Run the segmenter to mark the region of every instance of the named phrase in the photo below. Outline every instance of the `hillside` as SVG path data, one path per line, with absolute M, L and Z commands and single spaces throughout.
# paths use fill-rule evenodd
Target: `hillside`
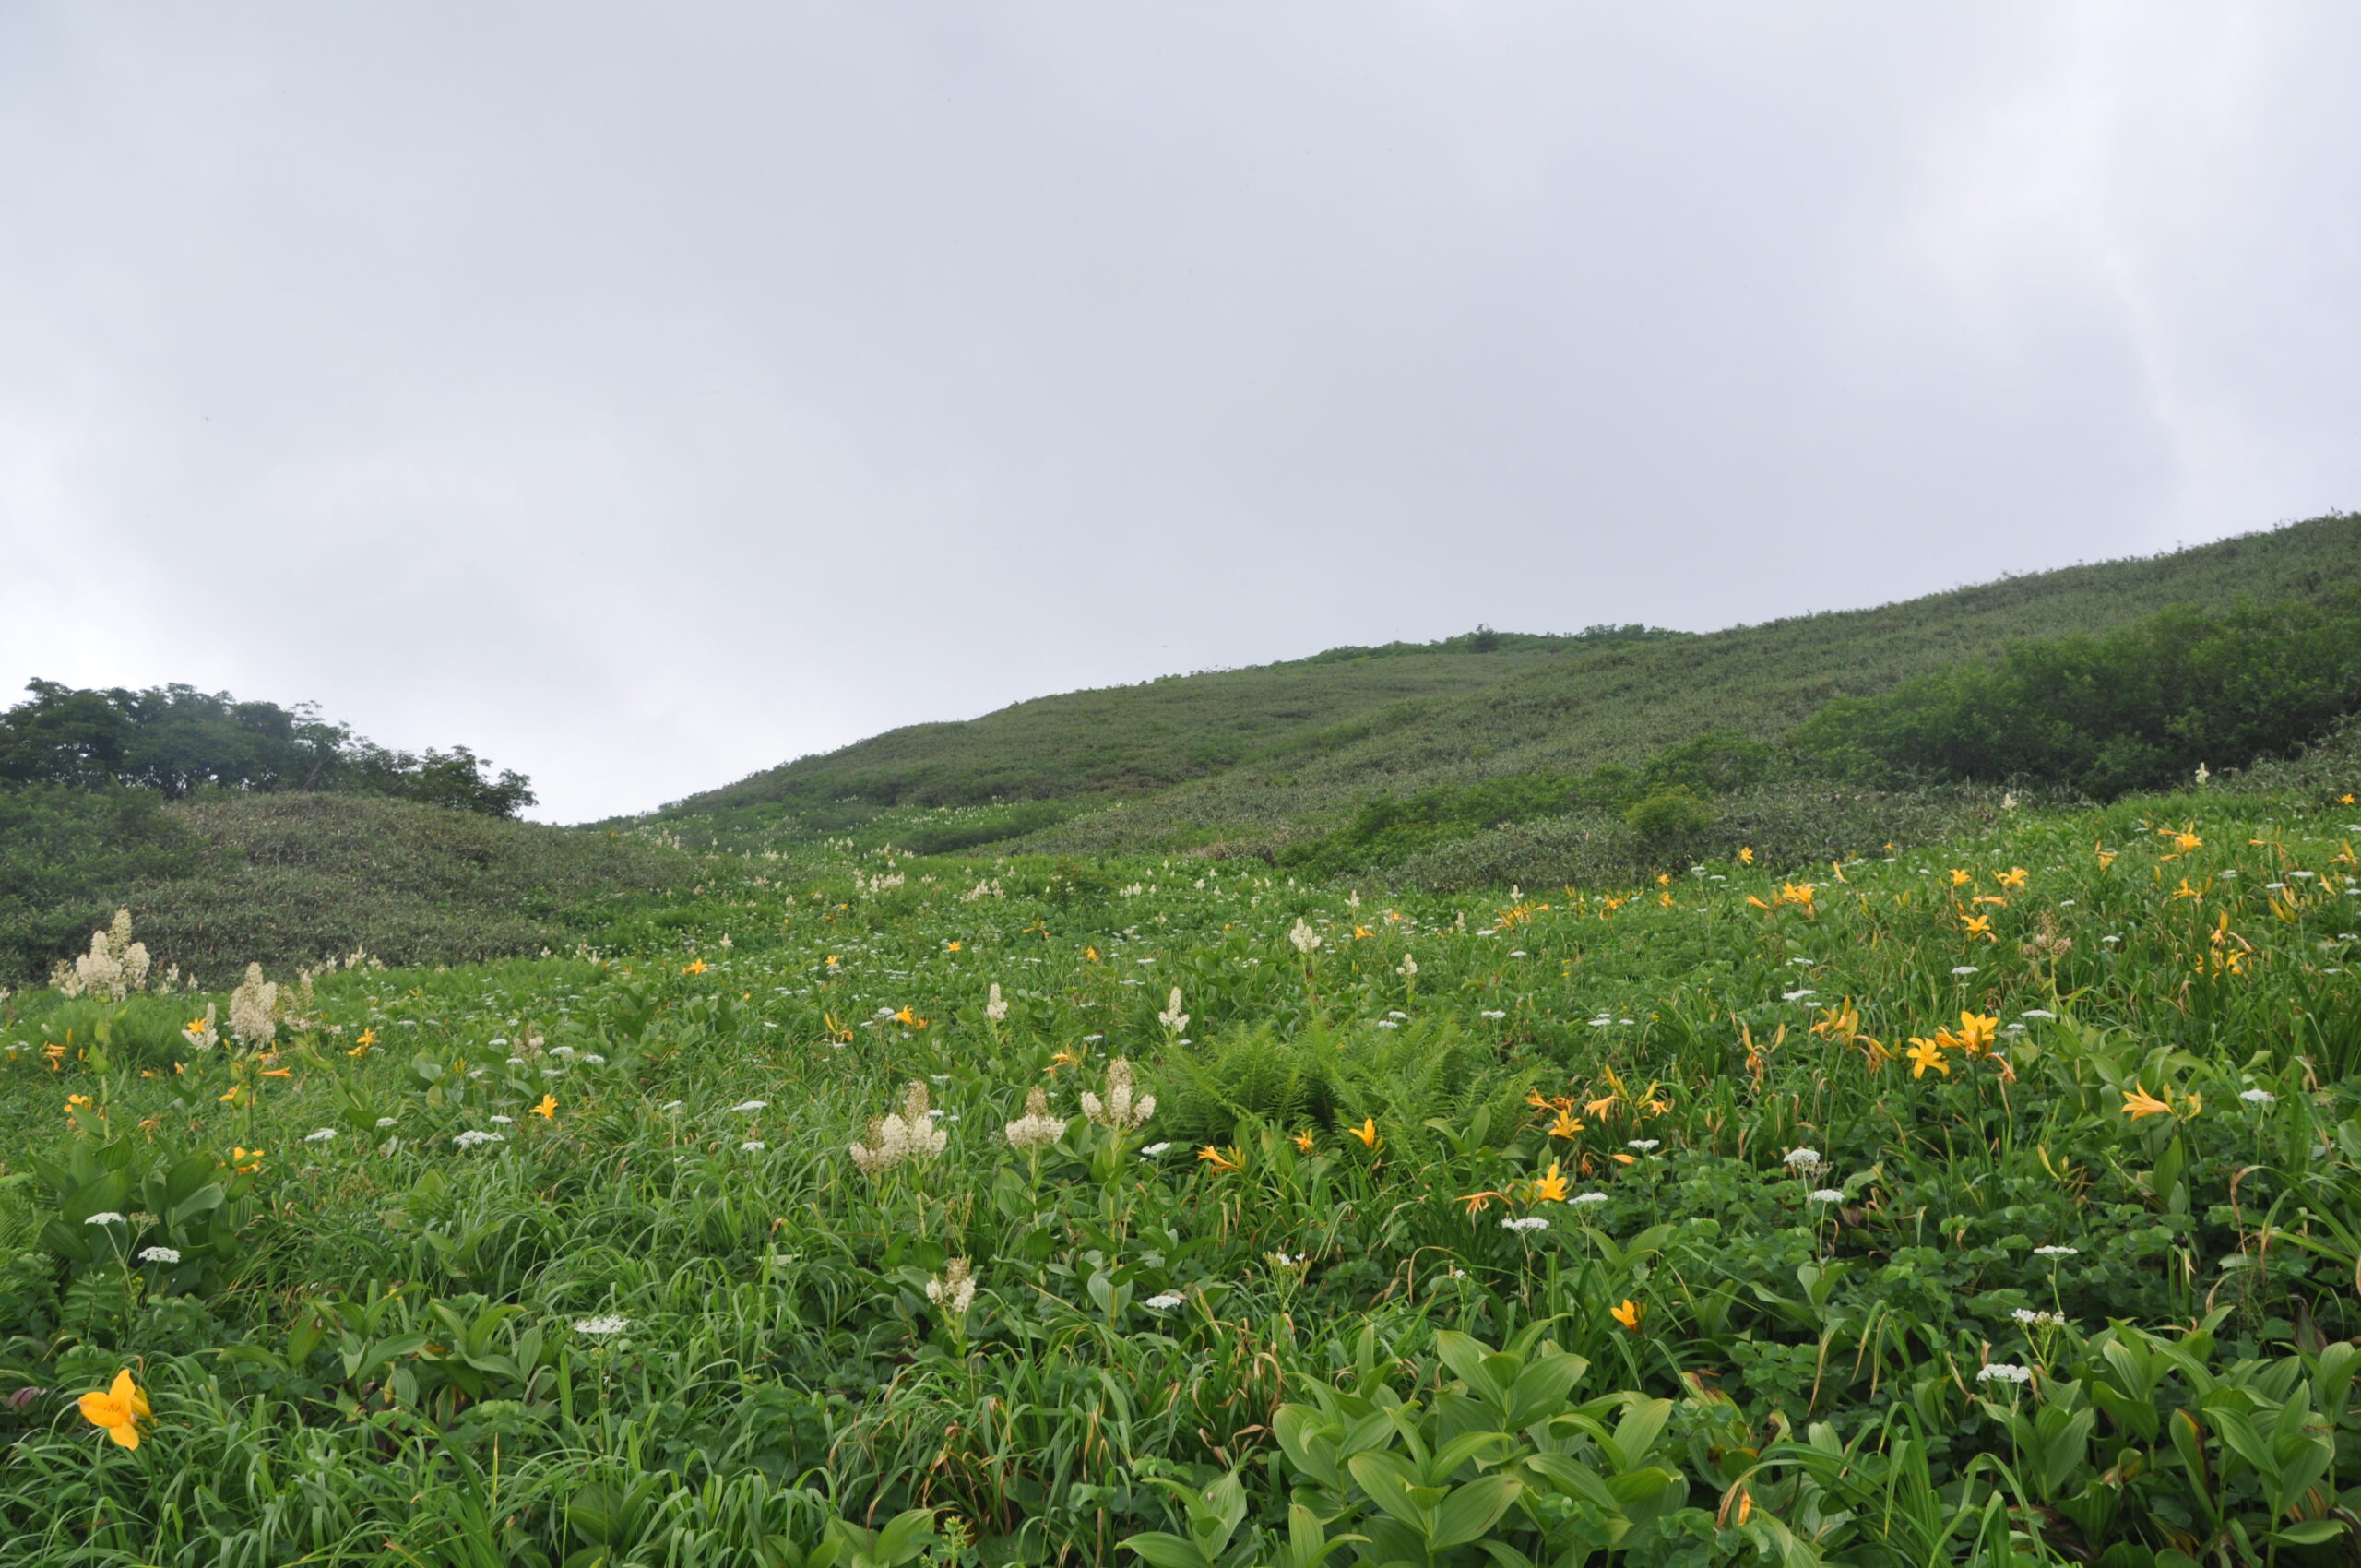
M 1266 846 L 1301 837 L 1364 799 L 1485 778 L 1629 762 L 1709 729 L 1775 738 L 1839 694 L 1869 694 L 2014 642 L 2120 627 L 2169 606 L 2305 600 L 2361 584 L 2361 515 L 2341 514 L 2168 554 L 2064 568 L 1863 610 L 1796 617 L 1703 635 L 1626 632 L 1562 638 L 1464 637 L 1416 649 L 1344 649 L 1305 660 L 1035 699 L 969 721 L 913 725 L 665 807 L 659 822 L 735 843 L 787 843 L 860 827 L 897 807 L 896 842 L 937 852 L 990 845 L 1074 850 L 1184 848 L 1221 839 Z
M 159 969 L 170 963 L 207 983 L 227 983 L 254 960 L 279 970 L 362 949 L 395 964 L 451 963 L 570 948 L 582 940 L 606 940 L 651 897 L 693 880 L 689 856 L 640 839 L 492 818 L 480 814 L 373 797 L 308 793 L 225 795 L 165 805 L 150 790 L 0 790 L 0 987 L 45 978 L 55 959 L 81 948 L 117 907 L 128 907 Z

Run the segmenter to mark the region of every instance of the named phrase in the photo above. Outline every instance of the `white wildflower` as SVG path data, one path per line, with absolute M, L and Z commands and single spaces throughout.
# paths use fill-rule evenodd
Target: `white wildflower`
M 125 1223 L 125 1216 L 118 1211 L 99 1211 L 86 1218 L 85 1224 L 94 1226 Z
M 1028 1090 L 1024 1115 L 1004 1125 L 1004 1134 L 1012 1148 L 1028 1154 L 1056 1143 L 1067 1127 L 1066 1120 L 1050 1113 L 1045 1089 L 1036 1085 Z
M 987 1020 L 995 1025 L 1001 1024 L 1006 1019 L 1009 1010 L 1009 1004 L 1003 997 L 1001 988 L 997 982 L 992 982 L 989 989 L 989 998 L 984 1010 Z
M 144 1248 L 137 1255 L 140 1261 L 154 1264 L 175 1265 L 182 1261 L 182 1253 L 177 1250 L 167 1246 L 156 1245 Z
M 2271 1091 L 2260 1088 L 2250 1088 L 2241 1092 L 2238 1098 L 2245 1102 L 2259 1106 L 2266 1106 L 2276 1103 L 2277 1096 Z
M 194 1021 L 181 1032 L 193 1048 L 201 1051 L 214 1049 L 219 1043 L 217 1004 L 208 1001 L 203 1019 Z
M 501 1125 L 509 1125 L 514 1123 L 514 1118 L 504 1114 L 493 1114 L 488 1118 L 492 1123 Z
M 504 1141 L 504 1134 L 477 1129 L 469 1129 L 456 1135 L 453 1141 L 460 1149 L 470 1149 Z
M 305 1135 L 304 1142 L 316 1144 L 331 1142 L 338 1135 L 337 1129 L 330 1127 L 321 1127 Z
M 1397 971 L 1406 980 L 1413 979 L 1418 971 L 1414 957 L 1406 952 Z
M 1500 1224 L 1502 1229 L 1513 1231 L 1525 1231 L 1542 1230 L 1548 1229 L 1549 1222 L 1546 1218 L 1538 1216 L 1527 1216 L 1502 1219 Z
M 276 983 L 265 980 L 260 963 L 249 963 L 243 980 L 232 993 L 230 1016 L 231 1033 L 250 1051 L 269 1044 L 276 1032 L 275 1012 L 278 1007 L 279 989 Z
M 763 1152 L 766 1147 L 766 1143 L 757 1140 L 747 1140 L 742 1142 L 738 1146 L 742 1152 Z
M 1169 1141 L 1160 1141 L 1144 1146 L 1139 1152 L 1143 1158 L 1154 1158 L 1169 1152 L 1173 1146 Z
M 2011 1316 L 2020 1324 L 2029 1326 L 2063 1327 L 2068 1320 L 2059 1313 L 2020 1308 L 2012 1310 Z
M 1978 972 L 1978 967 L 1972 965 L 1959 965 L 1952 968 L 1951 971 L 1954 976 L 1967 976 Z
M 862 1143 L 848 1147 L 855 1163 L 864 1173 L 877 1177 L 906 1162 L 932 1162 L 947 1147 L 948 1131 L 935 1125 L 930 1111 L 926 1084 L 914 1080 L 909 1086 L 901 1111 L 871 1122 Z
M 1299 954 L 1308 956 L 1322 944 L 1322 937 L 1301 917 L 1298 917 L 1288 934 L 1289 940 Z
M 1820 1151 L 1808 1147 L 1798 1147 L 1788 1152 L 1784 1158 L 1784 1164 L 1792 1171 L 1808 1177 L 1823 1169 L 1826 1163 Z
M 1573 1195 L 1566 1200 L 1569 1204 L 1581 1205 L 1592 1205 L 1608 1202 L 1608 1194 L 1598 1191 L 1591 1191 Z
M 730 1110 L 736 1112 L 753 1112 L 767 1109 L 769 1102 L 759 1099 L 751 1099 L 732 1106 Z
M 630 1320 L 621 1315 L 606 1314 L 576 1320 L 573 1325 L 576 1333 L 594 1337 L 605 1337 L 622 1333 L 630 1326 Z
M 1653 1151 L 1660 1146 L 1660 1140 L 1652 1138 L 1633 1139 L 1628 1142 L 1627 1146 L 1645 1153 Z
M 947 1262 L 943 1274 L 930 1280 L 926 1288 L 927 1298 L 952 1317 L 963 1316 L 971 1307 L 976 1290 L 976 1283 L 967 1258 L 953 1258 Z
M 1133 1073 L 1128 1061 L 1119 1057 L 1109 1063 L 1105 1077 L 1106 1099 L 1086 1090 L 1080 1097 L 1083 1112 L 1091 1121 L 1116 1132 L 1129 1131 L 1145 1123 L 1154 1113 L 1157 1102 L 1153 1095 L 1134 1097 Z
M 1168 1006 L 1157 1015 L 1158 1020 L 1165 1028 L 1176 1033 L 1187 1027 L 1191 1016 L 1182 1010 L 1182 994 L 1180 988 L 1174 987 L 1170 990 Z
M 391 1128 L 397 1124 L 397 1119 L 392 1116 L 383 1116 L 376 1119 L 375 1123 L 376 1127 L 380 1129 Z
M 2033 1374 L 2030 1370 L 2021 1365 L 2004 1362 L 1993 1362 L 1979 1368 L 1976 1376 L 1978 1382 L 2005 1382 L 2022 1385 L 2030 1383 Z
M 1143 1305 L 1157 1311 L 1169 1311 L 1183 1305 L 1186 1299 L 1183 1295 L 1174 1292 L 1163 1292 L 1145 1299 Z
M 2053 1012 L 2044 1009 L 2035 1008 L 2023 1010 L 2020 1016 L 2047 1020 L 2055 1020 L 2058 1016 Z
M 1833 1204 L 1842 1202 L 1845 1194 L 1841 1189 L 1825 1188 L 1813 1191 L 1808 1195 L 1810 1202 L 1821 1204 Z
M 2080 1249 L 2071 1246 L 2057 1245 L 2044 1245 L 2034 1249 L 2035 1255 L 2045 1257 L 2062 1257 L 2077 1255 Z

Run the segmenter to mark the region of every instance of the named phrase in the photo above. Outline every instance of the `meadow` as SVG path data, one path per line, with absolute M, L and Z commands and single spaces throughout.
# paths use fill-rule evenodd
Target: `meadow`
M 1992 800 L 1935 837 L 1781 864 L 1749 845 L 1624 883 L 1437 893 L 1206 857 L 928 859 L 845 841 L 694 859 L 694 879 L 600 944 L 489 963 L 388 969 L 362 954 L 207 992 L 132 984 L 134 931 L 104 936 L 69 991 L 29 985 L 0 1002 L 0 1559 L 11 1563 L 1207 1564 L 2331 1563 L 2355 1550 L 2361 1266 L 2360 806 L 2335 782 L 2057 809 Z

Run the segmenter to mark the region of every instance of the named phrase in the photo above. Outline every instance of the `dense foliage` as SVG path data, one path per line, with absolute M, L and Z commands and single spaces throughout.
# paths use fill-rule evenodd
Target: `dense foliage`
M 1839 772 L 1887 781 L 1926 778 L 1997 783 L 2016 780 L 2069 789 L 2103 801 L 2136 790 L 2168 788 L 2204 767 L 2217 770 L 2290 752 L 2361 707 L 2361 597 L 2343 596 L 2323 602 L 2240 607 L 2218 615 L 2177 608 L 2108 634 L 2017 645 L 1993 659 L 1920 677 L 1880 697 L 1837 698 L 1800 729 L 1796 743 Z
M 694 883 L 694 862 L 683 854 L 641 838 L 520 823 L 379 798 L 301 792 L 219 795 L 167 805 L 153 790 L 30 786 L 0 790 L 0 987 L 47 977 L 54 961 L 74 955 L 119 906 L 132 909 L 158 961 L 213 981 L 232 980 L 250 960 L 285 968 L 362 949 L 394 961 L 428 964 L 570 949 L 579 942 L 609 940 L 617 922 L 638 921 L 666 889 Z
M 289 708 L 266 701 L 244 701 L 177 684 L 144 690 L 70 688 L 54 682 L 33 680 L 29 699 L 0 714 L 0 781 L 97 789 L 130 787 L 153 789 L 173 802 L 203 790 L 247 791 L 336 791 L 378 795 L 511 818 L 536 799 L 525 776 L 508 769 L 487 778 L 483 763 L 466 745 L 418 754 L 386 749 L 353 735 L 350 727 L 322 719 L 310 704 Z
M 704 857 L 694 886 L 613 932 L 609 951 L 438 971 L 344 968 L 231 997 L 18 993 L 0 1031 L 0 1557 L 13 1563 L 2105 1563 L 2116 1568 L 2344 1562 L 2361 1482 L 2353 1277 L 2361 1259 L 2360 863 L 2333 796 L 2204 793 L 2074 814 L 1998 809 L 1946 844 L 1895 854 L 1864 842 L 1816 874 L 1736 851 L 1644 884 L 1380 899 L 1253 861 Z

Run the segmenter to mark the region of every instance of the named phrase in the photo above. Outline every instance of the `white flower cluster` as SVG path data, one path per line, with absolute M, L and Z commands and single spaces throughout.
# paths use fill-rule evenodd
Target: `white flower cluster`
M 1004 893 L 998 879 L 979 881 L 975 886 L 961 895 L 962 902 L 972 903 L 987 897 L 1004 897 Z
M 1045 1089 L 1036 1085 L 1027 1091 L 1024 1116 L 1004 1125 L 1004 1133 L 1010 1146 L 1017 1151 L 1029 1154 L 1054 1144 L 1064 1134 L 1067 1121 L 1050 1113 Z
M 948 1260 L 942 1275 L 930 1279 L 925 1290 L 929 1300 L 953 1318 L 964 1316 L 972 1305 L 977 1285 L 967 1259 L 961 1257 Z
M 1841 1189 L 1825 1188 L 1813 1191 L 1808 1195 L 1810 1202 L 1821 1204 L 1835 1204 L 1843 1201 L 1845 1194 Z
M 330 1127 L 321 1127 L 305 1135 L 304 1142 L 316 1144 L 331 1142 L 338 1135 L 337 1129 Z
M 1546 1230 L 1550 1225 L 1546 1218 L 1537 1215 L 1505 1218 L 1500 1222 L 1501 1229 L 1513 1231 Z
M 1418 970 L 1413 956 L 1406 952 L 1397 971 L 1406 980 L 1415 978 Z
M 1291 943 L 1299 954 L 1308 956 L 1322 944 L 1322 938 L 1301 917 L 1298 917 L 1288 934 Z
M 923 1082 L 911 1082 L 901 1111 L 870 1123 L 862 1142 L 848 1146 L 855 1164 L 864 1174 L 878 1178 L 905 1162 L 931 1162 L 940 1156 L 948 1144 L 948 1132 L 937 1126 L 930 1113 L 927 1088 Z
M 1593 1191 L 1575 1194 L 1565 1200 L 1570 1204 L 1586 1206 L 1608 1202 L 1608 1195 L 1601 1191 Z
M 1151 1309 L 1158 1311 L 1169 1311 L 1183 1305 L 1186 1299 L 1183 1295 L 1174 1292 L 1163 1292 L 1146 1298 L 1143 1304 Z
M 275 1035 L 279 987 L 274 982 L 266 981 L 260 963 L 249 963 L 243 982 L 233 992 L 231 1004 L 230 1023 L 231 1035 L 250 1050 L 267 1046 Z
M 1127 1060 L 1120 1057 L 1110 1063 L 1105 1076 L 1106 1099 L 1086 1090 L 1080 1097 L 1083 1112 L 1091 1121 L 1116 1132 L 1129 1131 L 1145 1123 L 1155 1112 L 1157 1102 L 1153 1095 L 1134 1097 L 1133 1070 Z
M 2061 1313 L 2018 1308 L 2012 1311 L 2011 1316 L 2018 1324 L 2031 1327 L 2064 1327 L 2068 1321 Z
M 486 1145 L 504 1142 L 505 1137 L 502 1134 L 476 1129 L 468 1129 L 456 1135 L 453 1140 L 456 1146 L 463 1150 L 475 1148 Z
M 151 962 L 145 944 L 132 940 L 132 921 L 127 909 L 117 909 L 109 929 L 93 932 L 89 952 L 70 962 L 60 961 L 53 973 L 52 985 L 68 998 L 87 995 L 109 1001 L 123 1001 L 126 995 L 144 988 Z
M 575 1321 L 573 1326 L 576 1332 L 591 1337 L 604 1337 L 622 1333 L 630 1326 L 630 1320 L 618 1314 L 602 1314 Z
M 1000 985 L 993 981 L 989 988 L 989 997 L 984 1010 L 987 1020 L 995 1025 L 1004 1022 L 1009 1013 L 1009 1004 L 1003 999 Z
M 115 1211 L 99 1211 L 86 1218 L 85 1224 L 94 1226 L 125 1223 L 125 1218 L 122 1213 Z
M 2004 1362 L 1993 1362 L 1981 1367 L 1975 1375 L 1978 1382 L 2001 1382 L 2023 1385 L 2030 1383 L 2033 1374 L 2030 1369 L 2018 1364 Z
M 2040 1246 L 2034 1249 L 2035 1255 L 2044 1257 L 2065 1257 L 2077 1255 L 2079 1249 L 2070 1246 L 2051 1244 Z
M 219 1041 L 218 1028 L 217 1004 L 208 1000 L 204 1016 L 184 1028 L 183 1035 L 194 1049 L 203 1051 L 216 1048 Z
M 2276 1103 L 2277 1096 L 2271 1091 L 2260 1088 L 2250 1088 L 2241 1092 L 2238 1097 L 2242 1101 L 2258 1106 L 2266 1106 Z
M 1158 1020 L 1165 1028 L 1176 1033 L 1185 1028 L 1190 1021 L 1190 1015 L 1182 1010 L 1182 994 L 1180 988 L 1174 987 L 1170 990 L 1168 1006 L 1157 1015 Z
M 1826 1162 L 1820 1151 L 1808 1147 L 1798 1147 L 1788 1152 L 1784 1158 L 1784 1164 L 1796 1174 L 1808 1178 L 1815 1175 L 1825 1167 Z
M 182 1260 L 182 1253 L 177 1250 L 167 1246 L 156 1245 L 145 1248 L 137 1254 L 141 1262 L 166 1265 L 178 1265 Z

